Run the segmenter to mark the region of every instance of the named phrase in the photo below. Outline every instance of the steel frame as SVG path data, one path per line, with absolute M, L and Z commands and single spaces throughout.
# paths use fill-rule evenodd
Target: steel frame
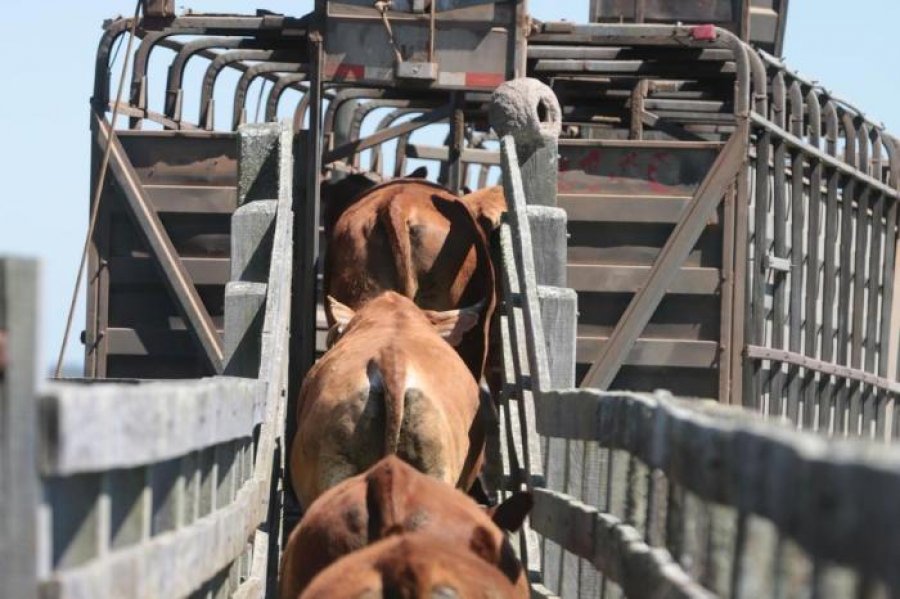
M 896 375 L 898 352 L 895 300 L 898 180 L 900 171 L 896 142 L 854 108 L 817 85 L 790 72 L 773 56 L 752 50 L 731 33 L 718 29 L 715 41 L 696 40 L 690 27 L 549 23 L 533 28 L 527 46 L 528 73 L 551 83 L 563 102 L 566 118 L 576 135 L 621 135 L 631 139 L 721 140 L 738 133 L 746 120 L 745 142 L 754 170 L 738 169 L 723 192 L 723 247 L 719 400 L 802 415 L 811 425 L 814 418 L 804 407 L 817 392 L 848 406 L 882 402 L 883 387 L 865 382 L 875 375 L 885 380 Z M 402 174 L 407 157 L 439 160 L 447 183 L 462 184 L 468 163 L 482 164 L 479 181 L 484 184 L 489 166 L 498 163 L 496 153 L 477 149 L 472 137 L 488 130 L 480 115 L 484 93 L 454 100 L 445 92 L 333 87 L 316 80 L 314 63 L 321 58 L 321 24 L 313 17 L 190 16 L 166 19 L 158 32 L 141 27 L 130 100 L 120 107 L 135 128 L 145 119 L 174 130 L 212 129 L 212 94 L 220 70 L 231 67 L 242 72 L 234 96 L 230 129 L 246 121 L 247 90 L 257 77 L 273 83 L 265 101 L 265 120 L 275 119 L 283 92 L 292 88 L 302 93 L 295 110 L 295 130 L 300 131 L 310 112 L 309 150 L 324 144 L 318 159 L 307 155 L 309 173 L 321 172 L 318 161 L 346 161 L 357 166 L 360 151 L 372 149 L 374 167 L 383 168 L 383 144 L 397 138 L 396 174 Z M 632 338 L 657 307 L 658 281 L 651 277 L 627 319 L 620 321 L 591 377 L 604 370 L 602 380 L 610 381 Z M 109 104 L 108 62 L 113 44 L 128 28 L 128 18 L 110 23 L 99 46 L 93 107 L 101 115 Z M 182 108 L 184 68 L 193 56 L 211 60 L 202 90 L 199 123 L 185 121 Z M 166 83 L 165 104 L 157 111 L 147 105 L 147 64 L 155 46 L 176 50 Z M 411 131 L 443 119 L 450 122 L 456 135 L 444 148 L 410 144 Z M 872 239 L 872 251 L 840 254 L 835 246 L 820 243 L 822 239 Z M 375 109 L 394 108 L 382 118 L 375 135 L 360 140 L 361 124 Z M 799 275 L 791 277 L 793 247 L 809 249 Z M 772 247 L 755 239 L 769 239 L 770 200 L 776 213 Z M 657 258 L 657 264 L 675 267 L 668 249 Z M 786 230 L 786 223 L 815 222 L 817 233 L 805 225 Z M 420 117 L 397 126 L 397 119 L 417 112 Z M 785 400 L 769 401 L 768 396 L 784 390 Z M 789 157 L 793 168 L 771 168 Z M 821 309 L 822 302 L 840 306 L 834 312 Z M 772 275 L 776 282 L 770 293 L 764 282 Z M 787 201 L 808 194 L 808 204 Z M 317 191 L 318 173 L 306 184 Z M 201 36 L 183 43 L 177 36 Z

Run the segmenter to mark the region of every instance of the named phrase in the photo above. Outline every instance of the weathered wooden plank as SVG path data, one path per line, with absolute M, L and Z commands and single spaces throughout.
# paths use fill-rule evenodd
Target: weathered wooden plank
M 559 208 L 565 209 L 570 221 L 633 223 L 651 223 L 674 224 L 678 222 L 690 198 L 686 195 L 664 196 L 624 196 L 596 194 L 559 194 L 558 199 Z M 710 219 L 708 225 L 715 226 L 719 224 L 719 217 L 717 212 Z
M 896 521 L 897 498 L 900 494 L 900 453 L 893 449 L 819 437 L 794 431 L 715 404 L 679 401 L 658 394 L 654 397 L 623 394 L 606 394 L 588 390 L 544 393 L 537 400 L 538 430 L 541 435 L 571 439 L 595 440 L 611 448 L 624 448 L 649 466 L 663 470 L 670 480 L 702 499 L 741 508 L 744 512 L 770 520 L 782 536 L 786 536 L 814 558 L 846 565 L 897 588 L 900 583 L 895 566 L 900 556 L 900 539 L 891 523 Z M 617 414 L 630 405 L 649 411 L 659 433 L 651 450 L 639 450 L 614 424 Z M 826 519 L 832 524 L 821 526 Z
M 232 216 L 231 257 L 231 275 L 230 280 L 263 283 L 268 280 L 278 202 L 274 200 L 258 200 L 244 203 Z
M 238 281 L 232 281 L 225 286 L 225 323 L 224 340 L 225 360 L 224 373 L 228 376 L 237 376 L 256 378 L 259 372 L 261 349 L 261 339 L 264 316 L 267 284 Z
M 42 583 L 42 596 L 60 599 L 79 599 L 83 598 L 112 599 L 119 597 L 151 598 L 156 597 L 183 597 L 192 593 L 241 554 L 249 537 L 258 524 L 260 512 L 257 507 L 261 499 L 269 490 L 252 480 L 240 489 L 234 502 L 225 506 L 185 527 L 158 535 L 143 543 L 101 556 L 81 566 L 51 573 Z
M 621 585 L 626 596 L 638 598 L 662 597 L 704 598 L 714 596 L 691 580 L 679 566 L 672 561 L 667 552 L 647 546 L 636 531 L 616 518 L 602 513 L 564 494 L 544 489 L 536 489 L 531 521 L 538 532 L 559 543 L 568 550 L 588 560 L 599 570 Z
M 294 232 L 293 196 L 294 190 L 294 139 L 291 126 L 285 121 L 278 125 L 277 177 L 278 201 L 267 283 L 266 312 L 262 326 L 259 379 L 267 383 L 265 411 L 256 449 L 256 460 L 253 465 L 254 477 L 267 491 L 284 483 L 273 479 L 273 471 L 284 474 L 283 453 L 287 446 L 284 423 L 287 419 L 287 406 L 291 321 L 291 291 L 293 286 Z M 251 567 L 251 576 L 263 580 L 271 580 L 271 574 L 277 567 L 278 550 L 277 546 L 279 535 L 274 534 L 269 537 L 270 546 L 267 551 L 258 551 Z M 260 500 L 259 509 L 263 518 L 267 518 L 266 529 L 272 532 L 282 527 L 282 506 L 279 500 L 280 495 L 277 490 L 273 493 L 265 492 Z M 312 325 L 313 313 L 306 317 Z M 275 563 L 269 561 L 270 554 L 274 555 Z M 269 506 L 274 497 L 277 505 Z
M 526 210 L 527 220 L 530 227 L 534 262 L 535 276 L 537 284 L 559 287 L 566 287 L 567 236 L 566 225 L 566 215 L 563 210 L 553 207 L 527 205 Z
M 36 457 L 37 417 L 34 399 L 38 294 L 38 264 L 32 260 L 2 258 L 0 262 L 0 581 L 5 597 L 37 598 L 37 538 L 35 527 L 37 505 L 40 495 L 40 487 L 35 468 Z
M 113 257 L 109 259 L 108 266 L 112 285 L 129 284 L 162 284 L 163 280 L 155 263 L 151 258 Z M 230 262 L 228 258 L 182 258 L 181 261 L 187 274 L 194 285 L 220 285 L 229 279 Z
M 253 426 L 261 421 L 266 389 L 266 382 L 226 377 L 216 377 L 193 382 L 158 382 L 138 384 L 99 384 L 89 385 L 56 383 L 49 385 L 40 401 L 45 424 L 41 442 L 41 468 L 45 475 L 61 476 L 152 464 L 233 439 L 252 436 Z
M 173 213 L 196 214 L 231 214 L 237 208 L 237 192 L 234 186 L 166 185 L 145 185 L 144 189 L 151 204 L 157 212 L 165 214 Z
M 625 359 L 624 364 L 634 366 L 661 366 L 695 368 L 713 368 L 718 362 L 718 344 L 713 341 L 697 341 L 643 338 L 635 342 Z M 580 361 L 589 360 L 591 356 L 596 355 L 608 341 L 609 337 L 589 337 L 579 336 L 577 343 L 577 353 Z
M 544 341 L 547 354 L 551 388 L 558 389 L 571 388 L 575 386 L 576 343 L 578 299 L 575 291 L 565 288 L 542 286 L 538 287 L 538 296 L 545 335 Z
M 195 356 L 194 343 L 189 332 L 183 328 L 183 323 L 179 322 L 180 328 L 143 328 L 137 329 L 122 327 L 108 327 L 105 338 L 110 356 L 163 356 L 173 358 L 189 358 Z M 223 331 L 216 330 L 217 334 L 221 335 Z
M 569 285 L 577 291 L 620 293 L 635 293 L 645 285 L 649 278 L 652 266 L 632 266 L 589 264 L 569 264 L 567 268 Z M 721 282 L 721 274 L 718 268 L 682 267 L 667 290 L 668 293 L 694 295 L 712 295 L 720 292 Z

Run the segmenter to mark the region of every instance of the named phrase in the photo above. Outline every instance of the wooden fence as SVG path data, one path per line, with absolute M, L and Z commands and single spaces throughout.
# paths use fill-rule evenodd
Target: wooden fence
M 274 124 L 242 128 L 240 133 L 241 181 L 239 208 L 232 218 L 232 281 L 226 289 L 225 376 L 186 381 L 54 382 L 44 387 L 35 403 L 31 389 L 34 306 L 34 265 L 17 261 L 0 261 L 0 330 L 8 328 L 13 358 L 3 380 L 2 551 L 4 597 L 261 597 L 271 587 L 277 568 L 280 528 L 282 452 L 288 368 L 293 229 L 293 134 L 288 126 Z
M 574 307 L 558 300 L 567 296 L 563 280 L 554 291 L 542 284 L 555 271 L 546 256 L 561 254 L 546 235 L 562 226 L 564 244 L 565 218 L 546 226 L 553 209 L 533 204 L 552 204 L 552 197 L 540 194 L 540 182 L 551 174 L 527 163 L 535 151 L 509 135 L 501 140 L 501 158 L 509 212 L 500 232 L 504 307 L 502 333 L 506 352 L 507 386 L 501 405 L 501 437 L 506 488 L 530 487 L 537 503 L 519 545 L 534 577 L 534 596 L 592 597 L 888 597 L 900 593 L 896 564 L 900 562 L 900 451 L 865 440 L 831 439 L 785 426 L 782 419 L 702 400 L 680 400 L 662 391 L 654 394 L 611 393 L 574 388 Z

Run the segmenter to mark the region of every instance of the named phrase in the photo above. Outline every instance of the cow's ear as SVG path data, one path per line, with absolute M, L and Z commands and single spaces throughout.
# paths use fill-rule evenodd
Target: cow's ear
M 495 524 L 502 530 L 512 532 L 519 530 L 533 506 L 533 497 L 531 493 L 527 492 L 517 492 L 499 505 L 488 509 L 488 513 Z
M 336 300 L 336 299 L 329 295 L 327 298 L 333 319 L 341 332 L 343 330 L 353 317 L 355 313 L 352 309 Z
M 428 175 L 428 169 L 424 166 L 420 166 L 406 176 L 409 178 L 426 179 Z
M 484 303 L 483 301 L 471 307 L 457 310 L 439 312 L 425 310 L 425 314 L 440 335 L 451 345 L 455 347 L 462 341 L 462 336 L 477 324 Z
M 479 525 L 474 528 L 470 542 L 470 550 L 484 560 L 490 563 L 496 563 L 500 553 L 500 548 L 491 532 L 488 528 Z

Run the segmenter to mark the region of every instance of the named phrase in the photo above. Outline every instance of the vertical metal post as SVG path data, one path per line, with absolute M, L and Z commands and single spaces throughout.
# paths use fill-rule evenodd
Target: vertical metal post
M 448 176 L 447 187 L 456 193 L 461 193 L 464 182 L 463 177 L 464 169 L 462 163 L 462 152 L 465 139 L 465 118 L 464 114 L 465 92 L 454 92 L 451 101 L 453 108 L 450 124 L 450 138 L 448 160 Z
M 36 319 L 38 267 L 35 260 L 0 259 L 0 586 L 4 597 L 29 598 L 37 597 L 37 559 L 36 536 L 39 493 L 36 459 L 37 417 L 34 395 L 36 344 Z
M 296 430 L 296 401 L 302 379 L 315 360 L 315 345 L 320 212 L 320 187 L 323 147 L 322 139 L 323 57 L 323 41 L 321 29 L 310 30 L 310 81 L 308 94 L 309 126 L 304 137 L 302 133 L 295 138 L 294 208 L 294 262 L 297 275 L 293 278 L 289 373 L 284 452 L 288 451 Z M 299 505 L 288 484 L 285 484 L 283 534 L 288 534 L 300 516 Z M 283 477 L 285 481 L 291 480 L 288 463 Z M 323 10 L 324 2 L 317 0 L 317 10 Z

